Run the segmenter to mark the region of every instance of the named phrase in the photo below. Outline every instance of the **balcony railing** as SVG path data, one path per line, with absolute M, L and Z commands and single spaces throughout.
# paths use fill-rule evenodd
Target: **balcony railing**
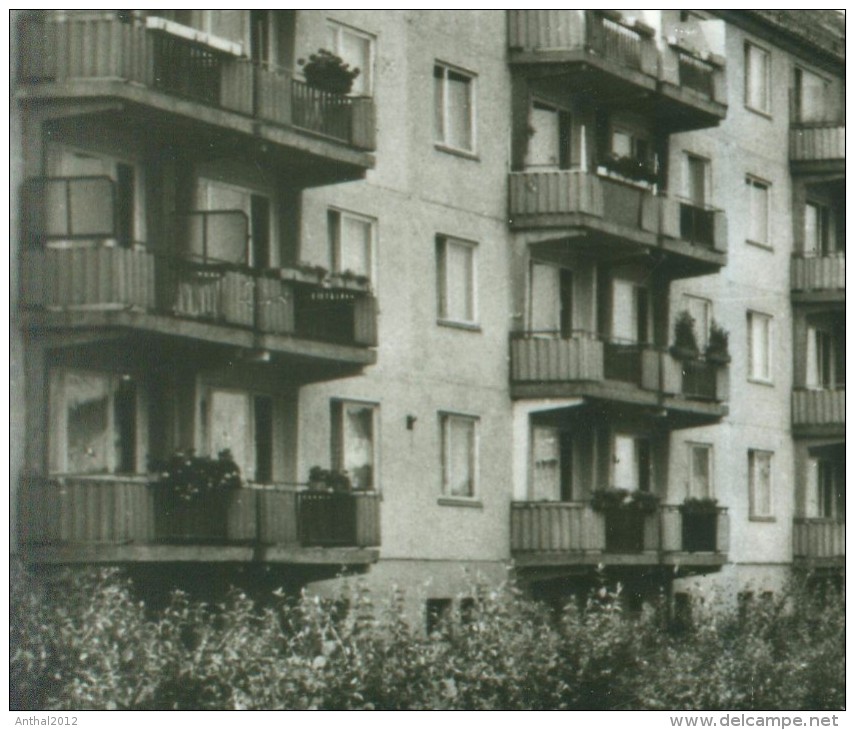
M 22 300 L 25 306 L 49 309 L 132 309 L 249 329 L 264 333 L 294 335 L 302 338 L 348 345 L 371 346 L 376 345 L 376 311 L 374 298 L 365 288 L 303 280 L 292 269 L 266 270 L 248 267 L 248 218 L 243 211 L 195 211 L 175 217 L 175 245 L 153 250 L 116 236 L 115 183 L 108 178 L 48 178 L 31 181 L 25 188 L 26 236 L 31 245 L 22 252 Z
M 169 33 L 161 24 L 149 27 L 138 21 L 128 23 L 108 18 L 76 18 L 72 17 L 23 20 L 20 27 L 20 84 L 65 83 L 87 80 L 110 82 L 125 81 L 171 96 L 253 117 L 284 126 L 293 126 L 366 150 L 374 149 L 374 106 L 372 100 L 320 92 L 293 78 L 288 70 L 254 63 L 203 43 Z
M 607 227 L 613 234 L 615 225 L 627 236 L 640 236 L 646 240 L 657 235 L 663 239 L 681 241 L 691 246 L 723 253 L 727 251 L 726 219 L 723 211 L 667 196 L 657 195 L 649 189 L 582 170 L 552 170 L 511 173 L 509 183 L 510 213 L 517 225 L 533 228 L 571 225 L 570 216 L 586 216 L 586 225 Z
M 791 290 L 806 293 L 838 293 L 842 295 L 845 289 L 845 257 L 843 253 L 834 255 L 809 255 L 801 254 L 793 257 L 791 268 Z
M 680 396 L 688 399 L 719 402 L 728 400 L 727 365 L 700 359 L 682 361 L 653 346 L 605 339 L 593 333 L 574 332 L 571 337 L 563 337 L 559 332 L 513 332 L 510 338 L 511 362 L 511 380 L 515 385 L 614 381 L 634 385 L 642 390 Z
M 581 51 L 602 58 L 618 67 L 623 67 L 656 77 L 658 53 L 651 29 L 639 24 L 632 24 L 622 19 L 619 13 L 573 10 L 509 10 L 509 48 L 525 51 L 546 53 L 553 52 Z
M 245 487 L 220 496 L 194 502 L 178 499 L 170 491 L 148 484 L 143 478 L 65 476 L 47 479 L 32 479 L 23 484 L 20 492 L 19 511 L 21 544 L 31 547 L 147 547 L 159 545 L 234 546 L 299 546 L 374 547 L 380 544 L 378 495 L 372 492 L 339 495 L 314 493 L 285 487 Z
M 793 389 L 792 408 L 793 425 L 799 427 L 814 427 L 843 426 L 845 422 L 845 387 L 841 386 L 837 388 L 807 389 Z
M 842 562 L 845 558 L 845 521 L 827 518 L 795 518 L 793 526 L 793 555 L 795 559 L 810 561 L 837 560 Z
M 661 562 L 663 554 L 684 553 L 706 553 L 722 557 L 726 554 L 729 539 L 727 511 L 721 507 L 712 515 L 700 515 L 697 524 L 684 524 L 697 516 L 684 515 L 678 506 L 663 505 L 654 513 L 649 515 L 633 512 L 606 513 L 594 511 L 587 502 L 513 502 L 511 510 L 511 551 L 514 556 L 537 560 L 537 556 L 557 558 L 562 555 L 572 560 L 594 564 L 601 561 L 608 562 L 610 553 L 616 560 L 621 555 L 646 554 L 652 563 Z

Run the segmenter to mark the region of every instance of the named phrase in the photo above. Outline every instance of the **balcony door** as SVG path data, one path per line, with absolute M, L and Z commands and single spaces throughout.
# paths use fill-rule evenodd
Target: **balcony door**
M 250 10 L 250 46 L 251 60 L 273 70 L 278 68 L 293 72 L 294 58 L 294 36 L 296 15 L 294 10 Z
M 808 517 L 831 519 L 845 519 L 845 464 L 840 460 L 821 458 L 811 458 L 808 462 L 808 475 L 806 512 Z
M 651 321 L 652 314 L 650 304 L 649 290 L 630 281 L 616 279 L 613 281 L 612 296 L 611 337 L 618 344 L 646 344 L 650 343 Z
M 535 100 L 530 111 L 530 133 L 525 163 L 526 169 L 569 169 L 571 156 L 570 113 Z
M 572 471 L 572 439 L 570 433 L 553 426 L 533 425 L 531 432 L 531 501 L 573 501 Z
M 268 396 L 253 394 L 245 391 L 225 389 L 210 389 L 207 407 L 207 447 L 210 455 L 215 456 L 223 450 L 229 450 L 244 479 L 265 483 L 272 481 L 274 440 L 273 435 L 273 399 Z
M 272 205 L 269 197 L 248 189 L 200 177 L 197 196 L 198 211 L 190 216 L 189 224 L 190 232 L 189 247 L 191 255 L 213 262 L 225 262 L 256 267 L 266 267 L 271 265 L 272 218 Z
M 650 475 L 651 469 L 651 454 L 650 443 L 648 439 L 632 435 L 616 434 L 614 440 L 613 463 L 613 482 L 612 486 L 633 491 L 637 490 L 649 492 L 651 487 Z
M 532 261 L 530 271 L 530 315 L 529 328 L 531 332 L 559 336 L 567 338 L 572 337 L 573 325 L 573 276 L 572 271 L 556 266 Z
M 826 121 L 829 116 L 828 103 L 828 82 L 819 76 L 801 68 L 795 68 L 794 101 L 796 121 L 804 123 Z
M 807 355 L 806 384 L 807 388 L 822 389 L 837 388 L 845 382 L 845 344 L 837 334 L 829 329 L 813 326 L 808 326 L 807 331 L 808 340 Z
M 810 202 L 805 205 L 804 236 L 804 252 L 809 256 L 828 256 L 843 253 L 843 231 L 845 231 L 845 224 L 842 211 L 838 212 L 826 205 Z

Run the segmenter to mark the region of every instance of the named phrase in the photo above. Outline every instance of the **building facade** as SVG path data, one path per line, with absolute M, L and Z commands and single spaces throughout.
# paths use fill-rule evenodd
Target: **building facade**
M 821 11 L 45 11 L 17 16 L 13 132 L 23 143 L 11 169 L 19 216 L 12 221 L 13 387 L 13 515 L 20 556 L 36 564 L 120 564 L 153 574 L 242 570 L 321 591 L 337 586 L 340 572 L 361 574 L 370 585 L 407 587 L 416 603 L 444 610 L 476 582 L 515 578 L 536 596 L 562 600 L 589 587 L 599 566 L 623 583 L 633 603 L 662 588 L 684 597 L 719 584 L 730 593 L 776 590 L 794 570 L 842 571 L 844 559 L 845 393 L 844 31 L 842 17 Z M 180 501 L 150 484 L 152 464 L 178 451 L 214 456 L 228 448 L 244 484 L 218 501 Z M 348 93 L 327 89 L 313 74 L 319 48 L 360 69 Z M 349 490 L 318 489 L 312 467 L 349 475 Z

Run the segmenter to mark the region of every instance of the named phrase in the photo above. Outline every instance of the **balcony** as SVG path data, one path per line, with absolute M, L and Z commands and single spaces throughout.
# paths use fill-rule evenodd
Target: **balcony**
M 535 237 L 572 238 L 572 246 L 592 256 L 606 256 L 618 251 L 628 253 L 657 248 L 668 254 L 668 263 L 675 277 L 694 276 L 717 272 L 727 261 L 727 222 L 724 212 L 672 196 L 656 195 L 650 188 L 582 170 L 555 170 L 511 173 L 509 183 L 511 225 L 513 229 L 531 231 Z
M 585 397 L 589 399 L 665 408 L 675 424 L 685 425 L 715 422 L 727 413 L 726 402 L 729 396 L 729 367 L 703 360 L 678 361 L 670 354 L 649 346 L 604 341 L 589 333 L 576 333 L 570 338 L 559 337 L 558 333 L 532 332 L 517 332 L 511 334 L 511 396 L 516 399 Z
M 825 567 L 845 567 L 845 521 L 825 518 L 796 518 L 793 522 L 793 553 L 794 563 L 802 567 L 816 568 Z
M 63 477 L 31 479 L 23 484 L 19 494 L 20 544 L 26 559 L 35 562 L 241 562 L 298 563 L 335 566 L 367 564 L 376 561 L 379 542 L 379 495 L 370 492 L 345 494 L 319 493 L 283 487 L 247 486 L 227 495 L 198 504 L 183 501 L 148 483 L 144 477 Z
M 794 389 L 792 396 L 792 418 L 794 435 L 801 436 L 843 436 L 845 432 L 845 386 L 834 388 L 810 389 Z
M 702 57 L 676 43 L 658 47 L 654 29 L 640 22 L 624 18 L 619 11 L 579 10 L 509 10 L 508 15 L 510 64 L 529 70 L 534 81 L 559 74 L 563 89 L 569 92 L 593 93 L 599 102 L 617 105 L 630 105 L 653 116 L 658 128 L 671 133 L 717 125 L 726 115 L 725 77 L 722 59 Z
M 791 267 L 791 289 L 794 302 L 807 303 L 837 303 L 842 305 L 845 301 L 845 258 L 844 254 L 832 255 L 808 255 L 800 254 L 793 257 Z
M 839 100 L 831 95 L 830 91 L 824 89 L 816 94 L 799 101 L 796 94 L 791 94 L 790 155 L 792 173 L 813 176 L 830 176 L 841 179 L 845 174 L 845 124 L 844 111 Z
M 367 285 L 342 278 L 322 278 L 319 273 L 287 268 L 259 269 L 243 264 L 248 248 L 247 215 L 241 211 L 197 211 L 180 215 L 174 220 L 175 240 L 172 245 L 150 247 L 130 241 L 116 220 L 112 179 L 100 177 L 36 179 L 25 191 L 29 245 L 21 253 L 22 302 L 31 326 L 47 329 L 117 328 L 138 330 L 166 337 L 181 337 L 252 350 L 310 359 L 315 364 L 357 369 L 376 360 L 370 348 L 376 345 L 376 305 Z M 226 261 L 214 257 L 211 252 L 230 258 Z
M 571 565 L 584 566 L 644 566 L 677 565 L 698 571 L 716 569 L 726 562 L 729 537 L 729 523 L 726 509 L 719 508 L 715 515 L 702 515 L 708 523 L 702 531 L 688 529 L 683 520 L 698 516 L 687 516 L 676 506 L 663 505 L 653 515 L 596 512 L 585 502 L 514 502 L 511 506 L 511 553 L 517 566 L 526 567 Z
M 230 130 L 249 145 L 259 140 L 270 146 L 268 152 L 281 152 L 285 161 L 303 167 L 311 164 L 320 184 L 361 177 L 374 163 L 368 152 L 374 149 L 375 121 L 374 100 L 321 92 L 294 78 L 287 69 L 254 63 L 225 49 L 198 39 L 201 34 L 181 32 L 191 30 L 157 17 L 123 23 L 112 17 L 78 19 L 72 16 L 22 21 L 20 35 L 19 95 L 26 99 L 67 99 L 76 103 L 107 97 L 123 101 L 120 111 L 123 121 L 134 121 L 142 131 L 151 123 L 151 112 L 166 115 L 175 135 L 186 134 L 190 141 L 198 140 L 200 129 L 207 127 L 214 133 Z

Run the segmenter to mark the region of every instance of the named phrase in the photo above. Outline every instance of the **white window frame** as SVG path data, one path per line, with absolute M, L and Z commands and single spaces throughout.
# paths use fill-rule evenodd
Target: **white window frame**
M 372 415 L 372 473 L 371 486 L 366 490 L 375 493 L 380 493 L 379 467 L 380 445 L 379 431 L 380 423 L 380 403 L 372 401 L 342 398 L 332 398 L 331 403 L 338 422 L 332 421 L 331 426 L 333 433 L 332 443 L 337 443 L 338 448 L 332 447 L 331 461 L 333 468 L 339 471 L 345 470 L 345 420 L 344 415 L 347 408 L 371 409 Z
M 330 256 L 331 268 L 334 273 L 345 273 L 341 268 L 342 254 L 342 219 L 349 218 L 370 225 L 370 239 L 368 255 L 368 270 L 366 274 L 371 284 L 375 285 L 377 268 L 376 264 L 377 238 L 377 218 L 365 215 L 341 208 L 330 206 L 328 210 L 328 225 L 332 224 L 333 216 L 337 216 L 335 230 L 331 227 L 328 233 L 330 244 Z
M 759 449 L 748 449 L 748 456 L 749 513 L 749 519 L 764 521 L 774 520 L 774 506 L 773 469 L 774 451 Z M 760 512 L 758 508 L 758 497 L 757 493 L 760 471 L 763 467 L 762 461 L 768 461 L 768 499 L 769 507 L 768 512 Z
M 436 237 L 437 307 L 437 317 L 439 323 L 473 329 L 479 329 L 478 284 L 478 242 L 472 241 L 438 233 Z M 471 319 L 456 318 L 448 313 L 448 258 L 447 253 L 449 245 L 470 249 L 471 255 L 471 278 L 469 282 L 472 314 Z
M 368 41 L 369 47 L 369 56 L 367 68 L 360 67 L 360 76 L 368 76 L 364 96 L 372 96 L 374 92 L 374 74 L 376 50 L 376 36 L 360 29 L 330 18 L 327 18 L 327 29 L 333 33 L 334 44 L 332 50 L 337 56 L 342 57 L 342 34 L 349 34 Z
M 49 473 L 64 474 L 69 473 L 68 440 L 68 394 L 65 379 L 68 374 L 79 374 L 104 378 L 107 382 L 109 392 L 107 411 L 107 430 L 106 471 L 86 472 L 82 474 L 101 475 L 116 474 L 115 445 L 118 436 L 115 420 L 115 399 L 119 384 L 124 375 L 95 369 L 63 366 L 50 369 L 48 378 L 49 382 L 48 405 L 50 420 L 48 432 L 49 444 Z M 141 383 L 138 378 L 133 378 L 136 388 L 136 396 L 134 406 L 134 426 L 135 432 L 133 473 L 139 473 L 141 466 L 141 456 L 145 451 L 146 445 L 144 441 L 146 430 L 145 402 Z
M 715 498 L 714 461 L 714 447 L 712 443 L 686 441 L 688 462 L 687 496 L 693 498 Z M 708 494 L 700 494 L 698 488 L 694 481 L 694 452 L 697 450 L 703 450 L 707 453 L 709 487 Z
M 479 456 L 480 448 L 480 418 L 474 415 L 445 411 L 439 412 L 441 447 L 441 491 L 442 499 L 463 502 L 479 502 L 480 464 Z M 473 438 L 471 460 L 472 464 L 471 487 L 470 494 L 466 495 L 454 494 L 450 492 L 450 466 L 449 455 L 451 451 L 450 437 L 451 431 L 449 426 L 454 420 L 471 424 L 473 431 Z
M 765 248 L 772 249 L 772 240 L 771 221 L 773 220 L 772 211 L 772 186 L 771 182 L 750 174 L 745 175 L 745 184 L 748 189 L 747 194 L 747 204 L 748 208 L 747 213 L 746 220 L 750 222 L 758 217 L 753 209 L 754 190 L 764 190 L 766 199 L 765 240 L 758 240 L 752 237 L 750 227 L 746 234 L 746 242 Z
M 476 155 L 478 147 L 477 132 L 477 75 L 470 71 L 435 59 L 433 66 L 434 82 L 435 80 L 436 69 L 442 69 L 442 130 L 435 130 L 439 138 L 435 139 L 435 143 L 438 148 L 463 153 L 467 155 Z M 449 143 L 447 131 L 449 126 L 448 85 L 447 81 L 449 72 L 455 73 L 468 79 L 470 113 L 469 118 L 469 129 L 471 141 L 471 148 L 459 147 Z
M 750 40 L 745 42 L 743 59 L 744 67 L 744 104 L 746 108 L 750 110 L 765 116 L 771 116 L 772 111 L 771 104 L 772 56 L 770 50 L 759 45 Z M 752 95 L 750 85 L 750 72 L 749 67 L 752 48 L 765 59 L 765 97 L 762 101 L 763 106 L 759 107 L 752 105 L 751 100 Z
M 747 314 L 748 373 L 748 381 L 771 385 L 773 381 L 773 362 L 772 357 L 774 350 L 774 319 L 772 315 L 752 310 L 749 310 Z M 757 373 L 757 365 L 754 361 L 754 318 L 764 319 L 767 323 L 765 334 L 765 340 L 767 372 Z
M 693 311 L 690 303 L 696 303 L 702 308 L 706 310 L 707 321 L 705 330 L 700 323 L 695 316 L 695 328 L 698 344 L 701 351 L 705 351 L 709 341 L 710 330 L 714 317 L 712 300 L 692 294 L 684 294 L 685 308 L 691 315 Z

